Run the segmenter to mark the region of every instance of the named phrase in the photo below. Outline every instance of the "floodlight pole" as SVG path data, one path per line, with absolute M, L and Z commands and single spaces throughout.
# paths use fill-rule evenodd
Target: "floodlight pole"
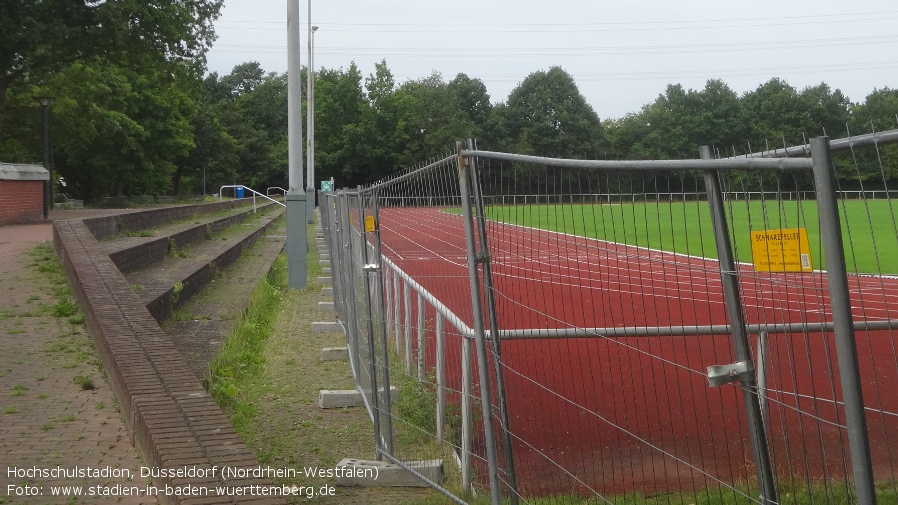
M 300 27 L 299 18 L 300 7 L 299 0 L 288 0 L 287 25 L 288 41 L 288 191 L 286 196 L 287 216 L 287 241 L 288 287 L 292 289 L 304 289 L 307 285 L 307 244 L 306 225 L 308 220 L 306 207 L 307 195 L 302 188 L 303 163 L 302 158 L 302 99 L 299 31 Z
M 306 93 L 307 101 L 307 183 L 306 187 L 307 195 L 307 217 L 309 225 L 314 223 L 315 191 L 314 166 L 314 70 L 313 49 L 314 33 L 318 27 L 312 25 L 311 9 L 312 1 L 308 0 L 308 52 L 307 83 Z

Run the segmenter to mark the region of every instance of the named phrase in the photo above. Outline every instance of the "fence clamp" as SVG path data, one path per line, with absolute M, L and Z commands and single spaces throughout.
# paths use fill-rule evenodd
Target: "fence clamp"
M 365 272 L 379 272 L 381 269 L 380 265 L 371 263 L 373 264 L 367 264 L 363 265 L 362 270 Z
M 731 382 L 750 380 L 754 371 L 753 363 L 750 360 L 733 363 L 728 365 L 707 366 L 708 374 L 709 387 L 718 387 Z
M 491 254 L 487 251 L 483 251 L 479 253 L 475 253 L 475 262 L 479 264 L 488 263 L 491 261 Z

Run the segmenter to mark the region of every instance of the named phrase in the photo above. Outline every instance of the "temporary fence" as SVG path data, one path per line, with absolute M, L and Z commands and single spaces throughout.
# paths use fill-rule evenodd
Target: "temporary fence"
M 894 503 L 898 497 L 898 308 L 898 213 L 888 188 L 896 131 L 854 141 L 819 139 L 793 150 L 722 159 L 705 147 L 699 160 L 629 161 L 567 160 L 482 151 L 460 144 L 457 153 L 369 187 L 322 194 L 321 214 L 333 264 L 335 306 L 347 338 L 353 372 L 374 424 L 377 456 L 407 468 L 455 502 L 467 503 L 477 494 L 489 494 L 491 503 Z

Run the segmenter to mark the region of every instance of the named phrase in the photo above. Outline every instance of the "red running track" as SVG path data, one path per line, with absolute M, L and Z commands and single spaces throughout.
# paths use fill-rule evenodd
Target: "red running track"
M 502 359 L 519 482 L 525 494 L 658 492 L 710 489 L 755 480 L 740 392 L 735 386 L 708 388 L 706 367 L 734 362 L 730 335 L 607 338 L 598 335 L 589 338 L 502 340 Z M 727 324 L 718 262 L 545 231 L 489 222 L 488 229 L 500 329 L 687 326 Z M 844 478 L 850 469 L 833 334 L 809 333 L 771 334 L 767 368 L 769 405 L 768 436 L 775 470 L 780 477 L 802 482 Z M 388 208 L 380 210 L 382 252 L 471 326 L 471 312 L 462 218 L 431 208 Z M 876 479 L 894 479 L 898 463 L 898 375 L 895 331 L 857 332 L 857 340 Z M 810 323 L 830 320 L 825 275 L 755 273 L 750 266 L 739 266 L 740 284 L 747 324 Z M 851 277 L 851 299 L 856 320 L 876 321 L 897 317 L 898 279 Z M 445 358 L 454 367 L 460 356 L 450 349 Z

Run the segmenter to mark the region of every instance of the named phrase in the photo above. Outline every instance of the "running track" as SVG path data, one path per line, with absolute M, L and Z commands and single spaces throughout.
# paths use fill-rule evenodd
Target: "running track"
M 657 492 L 711 488 L 755 480 L 740 394 L 736 387 L 708 388 L 705 367 L 735 362 L 729 335 L 714 336 L 593 338 L 503 341 L 502 349 L 514 450 L 521 488 L 527 494 Z M 500 329 L 711 325 L 727 323 L 717 262 L 511 225 L 488 223 Z M 777 475 L 800 481 L 843 478 L 850 470 L 833 335 L 817 333 L 771 334 L 768 367 L 770 447 Z M 462 218 L 433 208 L 381 208 L 380 225 L 383 253 L 472 326 Z M 898 462 L 898 422 L 898 365 L 895 330 L 856 333 L 876 479 L 894 479 Z M 760 274 L 743 265 L 739 271 L 746 323 L 811 323 L 829 320 L 824 274 Z M 852 307 L 857 320 L 875 321 L 898 317 L 898 280 L 867 277 L 850 278 Z M 457 368 L 458 354 L 452 346 L 444 359 Z M 429 366 L 433 361 L 433 349 L 427 348 Z

